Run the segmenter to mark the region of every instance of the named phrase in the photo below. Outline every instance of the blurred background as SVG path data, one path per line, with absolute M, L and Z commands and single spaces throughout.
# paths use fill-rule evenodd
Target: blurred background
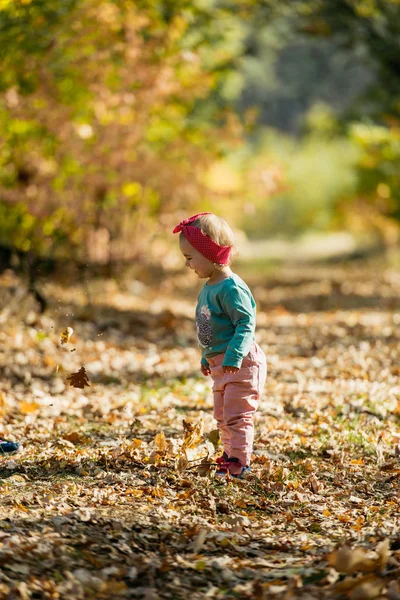
M 172 228 L 180 219 L 202 210 L 219 213 L 237 229 L 242 261 L 275 262 L 297 259 L 312 260 L 395 252 L 399 235 L 400 203 L 400 3 L 396 0 L 300 0 L 278 3 L 274 0 L 58 0 L 0 0 L 0 267 L 28 264 L 31 276 L 77 265 L 95 272 L 103 267 L 112 277 L 126 265 L 145 265 L 169 271 L 182 266 Z

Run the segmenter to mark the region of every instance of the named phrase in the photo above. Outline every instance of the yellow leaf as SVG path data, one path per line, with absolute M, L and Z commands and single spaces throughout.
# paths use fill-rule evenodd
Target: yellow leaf
M 200 560 L 195 563 L 195 569 L 198 571 L 202 571 L 206 569 L 207 565 L 206 561 L 203 559 L 204 560 Z
M 346 523 L 350 521 L 351 517 L 349 515 L 343 514 L 342 515 L 338 515 L 338 517 L 337 517 L 341 522 Z
M 19 411 L 23 414 L 29 414 L 35 412 L 40 408 L 38 404 L 25 402 L 24 401 L 19 404 Z
M 145 492 L 141 489 L 129 488 L 125 490 L 124 494 L 126 495 L 130 495 L 135 497 L 139 497 L 143 495 L 144 493 Z
M 135 438 L 134 437 L 131 441 L 131 445 L 136 448 L 140 447 L 142 445 L 143 441 L 139 439 Z

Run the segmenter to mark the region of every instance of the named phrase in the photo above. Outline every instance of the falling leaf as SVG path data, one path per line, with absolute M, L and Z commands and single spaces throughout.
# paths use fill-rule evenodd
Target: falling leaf
M 89 380 L 86 371 L 84 367 L 80 367 L 82 368 L 77 372 L 72 374 L 68 377 L 66 379 L 70 382 L 70 386 L 83 389 L 86 386 L 90 386 Z
M 66 329 L 61 333 L 60 338 L 60 344 L 63 345 L 68 343 L 73 333 L 73 328 L 71 327 L 66 327 Z

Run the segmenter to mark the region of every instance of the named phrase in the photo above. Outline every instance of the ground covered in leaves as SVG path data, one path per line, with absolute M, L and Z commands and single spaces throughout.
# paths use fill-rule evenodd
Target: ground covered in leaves
M 112 281 L 93 281 L 67 286 L 52 281 L 41 285 L 51 307 L 42 316 L 20 280 L 8 272 L 0 278 L 0 407 L 4 437 L 23 441 L 24 450 L 16 456 L 0 458 L 0 598 L 32 599 L 141 598 L 147 600 L 193 598 L 291 599 L 348 598 L 355 600 L 379 598 L 400 599 L 399 479 L 400 475 L 400 329 L 400 273 L 396 268 L 377 264 L 360 264 L 343 267 L 288 267 L 250 278 L 259 309 L 257 339 L 267 354 L 269 371 L 266 388 L 256 420 L 256 439 L 252 473 L 246 481 L 218 480 L 213 478 L 216 450 L 210 381 L 201 375 L 192 318 L 197 289 L 189 274 L 161 279 L 155 288 L 135 279 L 119 287 Z M 71 387 L 83 366 L 91 386 Z

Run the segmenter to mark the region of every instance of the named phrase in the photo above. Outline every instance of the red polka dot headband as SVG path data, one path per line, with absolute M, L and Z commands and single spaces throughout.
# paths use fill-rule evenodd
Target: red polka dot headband
M 220 246 L 209 237 L 203 234 L 199 228 L 190 224 L 201 216 L 213 213 L 206 212 L 204 213 L 200 213 L 182 221 L 174 228 L 173 233 L 182 232 L 189 243 L 205 257 L 212 262 L 223 265 L 228 264 L 231 250 L 231 246 Z

